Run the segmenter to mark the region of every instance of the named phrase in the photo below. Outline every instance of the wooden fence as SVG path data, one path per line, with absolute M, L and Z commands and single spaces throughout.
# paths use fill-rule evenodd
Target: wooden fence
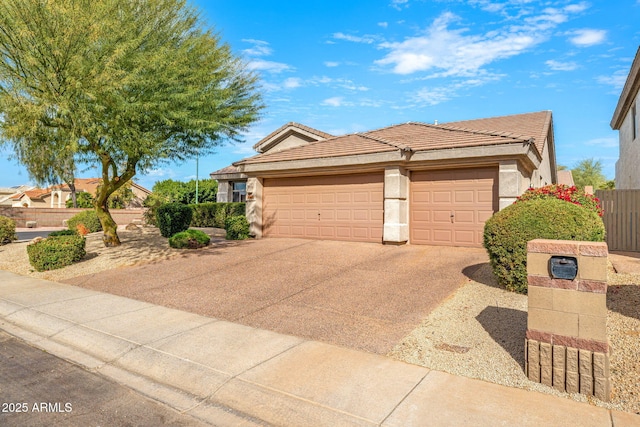
M 603 220 L 606 228 L 606 241 L 610 251 L 627 251 L 640 252 L 640 190 L 597 190 L 595 195 L 600 199 L 604 210 Z

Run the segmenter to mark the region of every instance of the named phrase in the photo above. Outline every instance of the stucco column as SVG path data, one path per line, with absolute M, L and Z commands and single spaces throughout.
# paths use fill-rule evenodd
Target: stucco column
M 218 181 L 218 191 L 216 197 L 216 201 L 219 202 L 229 202 L 230 184 L 230 182 L 226 180 L 222 180 Z
M 247 179 L 246 196 L 246 216 L 250 226 L 250 235 L 256 238 L 262 238 L 263 218 L 262 212 L 263 190 L 263 180 L 260 178 L 251 177 Z
M 526 188 L 522 187 L 527 185 L 522 173 L 518 167 L 517 161 L 505 161 L 499 163 L 499 179 L 498 183 L 499 189 L 499 209 L 501 210 L 515 202 L 518 196 L 520 196 Z
M 403 168 L 397 166 L 386 168 L 384 178 L 384 219 L 383 242 L 388 243 L 407 243 L 409 236 L 409 216 L 408 203 L 409 183 L 408 172 Z

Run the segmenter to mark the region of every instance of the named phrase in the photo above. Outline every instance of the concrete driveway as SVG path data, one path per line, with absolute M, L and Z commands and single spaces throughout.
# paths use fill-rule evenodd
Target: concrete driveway
M 117 269 L 71 279 L 67 283 L 256 327 L 380 354 L 385 354 L 438 305 L 466 281 L 479 265 L 489 260 L 484 249 L 423 246 L 392 246 L 364 243 L 271 238 L 238 242 L 213 241 L 211 247 L 187 253 L 183 257 L 161 262 Z

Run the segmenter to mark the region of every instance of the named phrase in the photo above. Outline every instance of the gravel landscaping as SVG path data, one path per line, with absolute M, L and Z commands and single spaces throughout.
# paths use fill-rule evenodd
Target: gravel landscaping
M 464 286 L 437 308 L 412 332 L 387 355 L 392 358 L 438 370 L 504 385 L 556 395 L 609 408 L 640 414 L 640 285 L 640 274 L 618 274 L 611 268 L 609 272 L 608 313 L 607 329 L 612 351 L 610 360 L 613 386 L 612 401 L 608 403 L 584 395 L 563 393 L 549 387 L 528 381 L 524 373 L 524 344 L 527 321 L 527 296 L 508 292 L 498 287 L 489 265 L 485 264 L 476 271 Z
M 612 346 L 611 365 L 613 384 L 613 396 L 610 404 L 578 394 L 561 393 L 554 389 L 528 381 L 523 372 L 525 335 L 527 318 L 527 296 L 508 292 L 498 287 L 488 264 L 483 264 L 468 274 L 467 282 L 428 316 L 387 355 L 392 358 L 438 370 L 509 386 L 562 396 L 579 401 L 640 414 L 640 274 L 617 273 L 611 268 L 609 272 L 608 313 L 608 334 Z M 26 252 L 26 243 L 14 243 L 0 247 L 0 269 L 34 277 L 58 281 L 129 265 L 152 263 L 184 256 L 184 251 L 169 248 L 166 240 L 153 227 L 134 231 L 118 231 L 123 244 L 117 248 L 105 248 L 101 241 L 102 233 L 94 233 L 87 236 L 87 257 L 81 262 L 59 270 L 37 273 L 29 264 Z

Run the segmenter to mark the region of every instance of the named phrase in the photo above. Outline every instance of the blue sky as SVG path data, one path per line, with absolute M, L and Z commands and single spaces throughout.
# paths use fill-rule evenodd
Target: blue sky
M 201 9 L 204 23 L 215 30 L 261 77 L 265 105 L 262 117 L 246 135 L 244 143 L 219 147 L 216 154 L 199 159 L 199 178 L 253 153 L 252 144 L 291 120 L 334 134 L 358 132 L 410 121 L 438 123 L 545 110 L 553 111 L 558 163 L 571 167 L 584 158 L 601 159 L 606 177 L 613 179 L 618 152 L 617 133 L 608 126 L 640 40 L 640 0 L 549 1 L 523 0 L 318 0 L 296 1 L 230 0 L 198 0 L 191 3 Z M 196 177 L 196 160 L 163 166 L 136 180 L 150 189 L 158 179 L 188 180 Z M 0 159 L 0 187 L 29 182 L 28 174 L 4 153 Z M 81 176 L 97 176 L 97 170 L 88 170 Z

